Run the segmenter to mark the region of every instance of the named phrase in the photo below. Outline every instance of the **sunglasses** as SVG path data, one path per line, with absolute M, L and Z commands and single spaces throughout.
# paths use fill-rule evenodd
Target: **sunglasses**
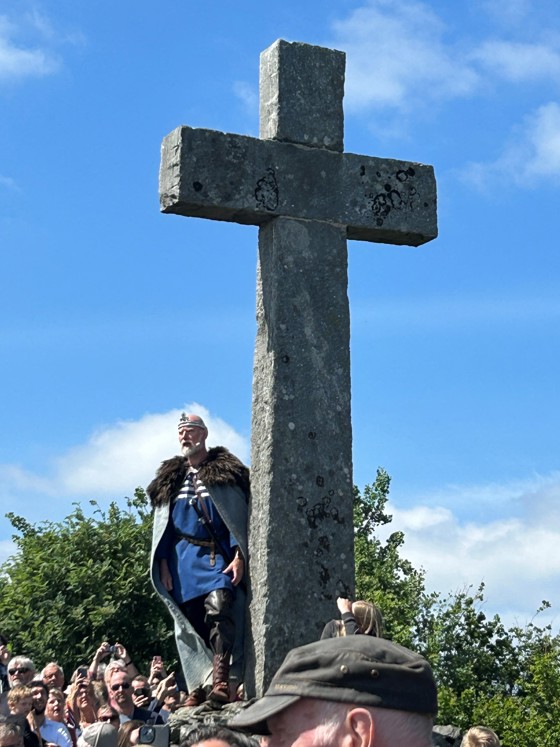
M 131 687 L 131 684 L 127 682 L 122 682 L 124 683 L 119 683 L 112 685 L 111 686 L 111 690 L 114 692 L 120 690 L 118 689 L 127 690 Z
M 9 675 L 12 676 L 17 673 L 20 674 L 24 674 L 30 671 L 28 667 L 17 667 L 15 668 L 7 670 L 9 671 Z
M 114 715 L 101 716 L 98 720 L 102 722 L 109 722 L 115 720 L 119 720 L 119 715 L 117 714 L 112 714 Z

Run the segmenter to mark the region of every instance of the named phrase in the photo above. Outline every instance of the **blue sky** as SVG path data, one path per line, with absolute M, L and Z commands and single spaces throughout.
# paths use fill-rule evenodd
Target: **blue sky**
M 159 461 L 175 452 L 175 420 L 179 409 L 196 407 L 210 419 L 212 443 L 222 442 L 249 461 L 257 228 L 160 215 L 157 186 L 161 139 L 179 124 L 258 135 L 258 54 L 280 37 L 346 51 L 345 150 L 434 164 L 438 185 L 440 238 L 418 249 L 349 242 L 349 292 L 351 313 L 354 479 L 359 486 L 372 481 L 379 465 L 392 474 L 392 527 L 406 532 L 405 554 L 426 569 L 429 587 L 447 591 L 486 581 L 488 609 L 523 623 L 548 598 L 555 627 L 560 599 L 560 474 L 557 445 L 560 314 L 559 265 L 555 224 L 560 194 L 560 10 L 553 0 L 472 0 L 465 2 L 402 0 L 288 0 L 274 6 L 255 2 L 108 2 L 0 0 L 0 245 L 2 266 L 0 333 L 2 416 L 0 439 L 0 559 L 9 555 L 11 528 L 3 513 L 12 510 L 33 521 L 66 516 L 73 501 L 121 499 L 149 481 Z

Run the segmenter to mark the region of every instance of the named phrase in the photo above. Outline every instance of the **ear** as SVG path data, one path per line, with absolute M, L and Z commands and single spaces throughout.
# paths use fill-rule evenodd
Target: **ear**
M 352 741 L 352 747 L 373 747 L 375 738 L 375 725 L 373 716 L 370 711 L 365 708 L 353 708 L 348 712 L 346 720 L 347 729 L 347 736 L 351 737 Z

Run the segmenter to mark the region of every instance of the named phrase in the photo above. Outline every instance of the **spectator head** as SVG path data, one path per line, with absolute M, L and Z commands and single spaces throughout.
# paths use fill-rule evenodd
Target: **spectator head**
M 10 688 L 18 685 L 28 685 L 34 678 L 36 672 L 35 667 L 31 659 L 23 656 L 16 656 L 11 659 L 8 664 L 8 671 Z
M 206 724 L 193 728 L 187 735 L 185 739 L 181 742 L 180 747 L 259 747 L 259 743 L 255 740 L 245 735 L 218 724 Z
M 134 708 L 134 703 L 132 697 L 132 692 L 131 679 L 127 673 L 119 670 L 114 670 L 111 674 L 109 682 L 109 692 L 111 705 L 121 714 L 130 715 Z
M 45 712 L 46 717 L 51 720 L 60 723 L 64 721 L 65 699 L 64 693 L 59 688 L 51 688 L 49 691 Z
M 490 728 L 482 726 L 476 726 L 469 729 L 464 736 L 460 747 L 500 747 L 500 741 L 496 733 Z
M 360 736 L 362 747 L 430 747 L 432 743 L 432 718 L 437 711 L 437 692 L 432 672 L 425 658 L 403 647 L 381 638 L 361 635 L 320 640 L 290 651 L 274 677 L 264 697 L 235 716 L 229 724 L 234 728 L 246 729 L 254 734 L 269 734 L 268 747 L 288 747 L 295 743 L 322 747 L 354 743 Z
M 122 660 L 111 660 L 107 665 L 104 670 L 103 677 L 106 685 L 109 686 L 109 682 L 113 672 L 119 671 L 122 672 L 127 673 L 127 668 Z
M 369 602 L 361 600 L 357 600 L 352 605 L 352 612 L 360 629 L 363 634 L 381 637 L 383 632 L 383 619 L 380 611 L 376 606 Z
M 86 727 L 79 738 L 77 743 L 78 747 L 117 747 L 118 737 L 118 729 L 110 724 L 102 722 L 97 722 Z
M 148 678 L 142 675 L 136 675 L 132 681 L 132 695 L 134 703 L 138 707 L 144 707 L 149 703 L 152 698 L 152 690 Z
M 23 732 L 19 725 L 8 720 L 0 720 L 0 747 L 23 747 Z
M 49 691 L 42 679 L 36 679 L 31 682 L 29 686 L 32 692 L 32 697 L 33 703 L 32 710 L 37 714 L 43 714 L 46 708 L 47 700 Z
M 138 730 L 145 725 L 143 721 L 131 719 L 120 726 L 118 734 L 118 747 L 132 747 L 133 744 L 137 744 L 138 740 Z
M 109 723 L 119 729 L 120 719 L 119 714 L 110 704 L 106 704 L 97 709 L 97 722 Z
M 7 698 L 8 706 L 11 714 L 27 716 L 27 715 L 31 710 L 33 702 L 33 697 L 31 689 L 29 687 L 21 685 L 17 685 L 8 691 Z
M 54 688 L 63 689 L 64 685 L 64 672 L 61 666 L 55 662 L 49 662 L 43 669 L 41 675 L 43 680 L 49 689 Z

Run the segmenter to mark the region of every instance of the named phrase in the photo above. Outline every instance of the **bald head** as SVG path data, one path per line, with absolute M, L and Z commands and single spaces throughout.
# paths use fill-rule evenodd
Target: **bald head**
M 178 433 L 179 441 L 183 455 L 188 458 L 190 464 L 195 466 L 204 460 L 207 456 L 206 443 L 208 432 L 203 420 L 199 415 L 182 413 L 178 425 Z

